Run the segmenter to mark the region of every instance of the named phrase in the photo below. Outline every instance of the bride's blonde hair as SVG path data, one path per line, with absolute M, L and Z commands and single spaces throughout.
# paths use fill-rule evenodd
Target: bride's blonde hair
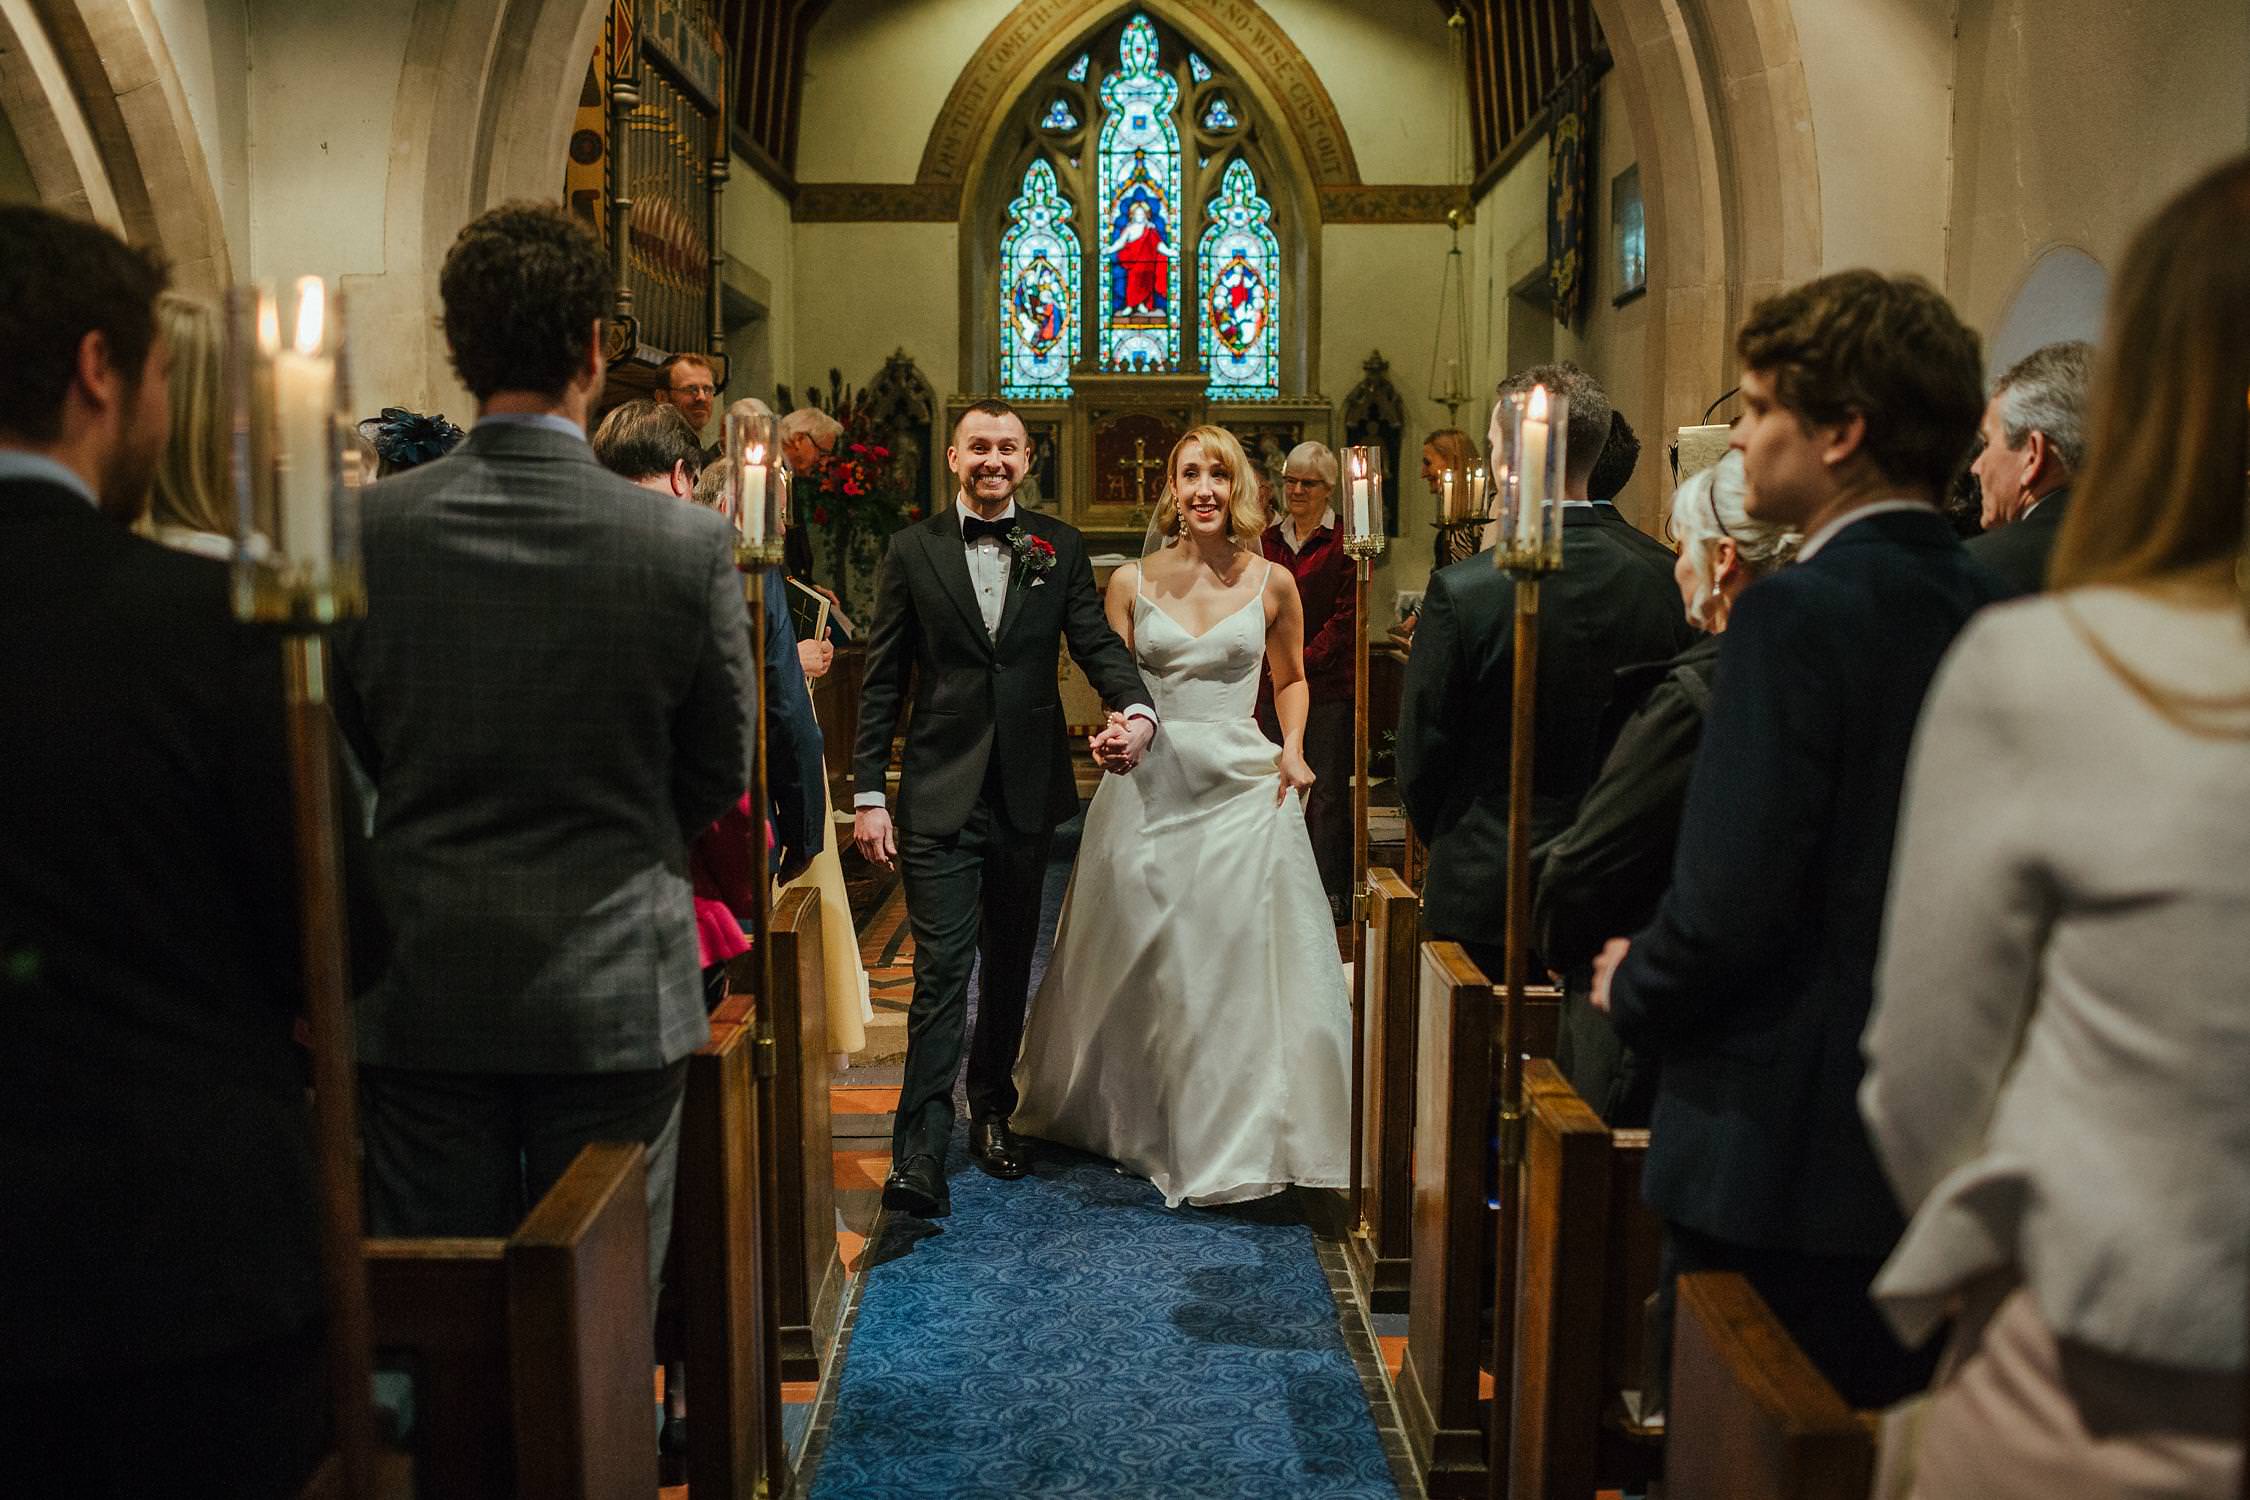
M 1174 480 L 1182 451 L 1189 442 L 1200 443 L 1207 461 L 1226 473 L 1230 482 L 1228 529 L 1230 538 L 1245 546 L 1255 546 L 1266 525 L 1255 474 L 1242 444 L 1231 432 L 1221 427 L 1206 425 L 1192 428 L 1182 436 L 1171 451 L 1166 464 L 1166 479 L 1153 519 L 1154 531 L 1167 542 L 1177 537 L 1183 530 Z

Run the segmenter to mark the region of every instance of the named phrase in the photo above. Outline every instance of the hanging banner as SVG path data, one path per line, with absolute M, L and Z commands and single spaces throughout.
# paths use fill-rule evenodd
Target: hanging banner
M 1548 272 L 1554 319 L 1569 326 L 1578 324 L 1585 304 L 1588 263 L 1590 147 L 1592 93 L 1589 70 L 1581 68 L 1564 81 L 1551 99 L 1548 199 Z

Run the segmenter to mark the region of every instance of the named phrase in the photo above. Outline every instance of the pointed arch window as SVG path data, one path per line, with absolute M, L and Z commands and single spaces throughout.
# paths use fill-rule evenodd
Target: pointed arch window
M 1070 225 L 1072 207 L 1062 194 L 1050 161 L 1040 156 L 1025 170 L 1019 194 L 1009 206 L 1010 226 L 1001 245 L 1001 323 L 1003 390 L 1018 399 L 1067 399 L 1080 303 L 1081 245 Z
M 1215 399 L 1258 399 L 1278 396 L 1278 305 L 1274 292 L 1280 268 L 1280 249 L 1272 227 L 1273 207 L 1260 193 L 1254 169 L 1239 155 L 1225 167 L 1219 191 L 1210 207 L 1198 257 L 1206 368 L 1211 376 L 1208 394 Z
M 1090 35 L 1088 47 L 1034 83 L 1018 108 L 1015 154 L 994 163 L 1005 172 L 990 203 L 1006 202 L 1000 222 L 998 384 L 1002 395 L 1021 400 L 1068 399 L 1075 374 L 1204 377 L 1213 399 L 1268 399 L 1305 375 L 1283 376 L 1284 310 L 1297 308 L 1304 256 L 1285 257 L 1280 246 L 1298 198 L 1275 193 L 1258 119 L 1239 81 L 1143 13 L 1134 12 Z

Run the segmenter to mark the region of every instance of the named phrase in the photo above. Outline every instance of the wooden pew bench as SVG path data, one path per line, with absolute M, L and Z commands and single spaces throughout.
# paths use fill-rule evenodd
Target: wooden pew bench
M 508 1239 L 368 1239 L 365 1248 L 376 1349 L 383 1362 L 402 1361 L 414 1376 L 412 1432 L 416 1493 L 426 1500 L 648 1500 L 657 1482 L 651 1351 L 645 1155 L 639 1144 L 590 1144 Z
M 1492 1255 L 1498 1219 L 1487 1198 L 1492 1177 L 1501 1002 L 1491 983 L 1457 944 L 1430 942 L 1420 948 L 1412 1160 L 1413 1212 L 1408 1302 L 1408 1341 L 1396 1391 L 1401 1421 L 1430 1496 L 1483 1495 L 1489 1479 L 1489 1417 L 1481 1400 L 1479 1373 L 1491 1353 L 1483 1319 L 1492 1297 Z M 1551 1056 L 1558 1025 L 1560 994 L 1547 988 L 1527 995 L 1522 1051 L 1533 1057 Z
M 1709 1272 L 1679 1278 L 1669 1402 L 1665 1489 L 1667 1500 L 1867 1500 L 1875 1461 L 1875 1414 L 1853 1411 L 1804 1355 L 1747 1280 L 1736 1274 Z
M 1517 1378 L 1508 1448 L 1515 1500 L 1582 1500 L 1600 1488 L 1641 1492 L 1661 1470 L 1661 1434 L 1640 1424 L 1638 1402 L 1647 1349 L 1646 1305 L 1659 1280 L 1661 1221 L 1639 1198 L 1648 1142 L 1646 1130 L 1609 1131 L 1548 1060 L 1533 1060 L 1525 1071 L 1526 1136 L 1521 1255 L 1516 1318 Z
M 1375 869 L 1369 873 L 1365 975 L 1359 1051 L 1360 1121 L 1357 1221 L 1346 1242 L 1352 1271 L 1367 1305 L 1374 1311 L 1393 1312 L 1406 1308 L 1411 1259 L 1413 1212 L 1412 1152 L 1415 1103 L 1415 1036 L 1418 1010 L 1419 900 L 1395 870 Z

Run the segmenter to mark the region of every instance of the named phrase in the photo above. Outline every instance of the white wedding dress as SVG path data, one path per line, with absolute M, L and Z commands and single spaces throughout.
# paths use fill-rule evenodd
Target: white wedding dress
M 1262 584 L 1239 609 L 1197 637 L 1143 595 L 1134 604 L 1135 653 L 1162 725 L 1141 765 L 1130 774 L 1105 776 L 1092 800 L 1046 973 L 1031 1006 L 1015 1076 L 1021 1100 L 1012 1121 L 1018 1132 L 1102 1155 L 1151 1180 L 1169 1205 L 1239 1203 L 1291 1186 L 1343 1187 L 1348 1181 L 1349 1001 L 1329 911 L 1296 792 L 1277 804 L 1278 752 L 1253 719 L 1266 643 Z

